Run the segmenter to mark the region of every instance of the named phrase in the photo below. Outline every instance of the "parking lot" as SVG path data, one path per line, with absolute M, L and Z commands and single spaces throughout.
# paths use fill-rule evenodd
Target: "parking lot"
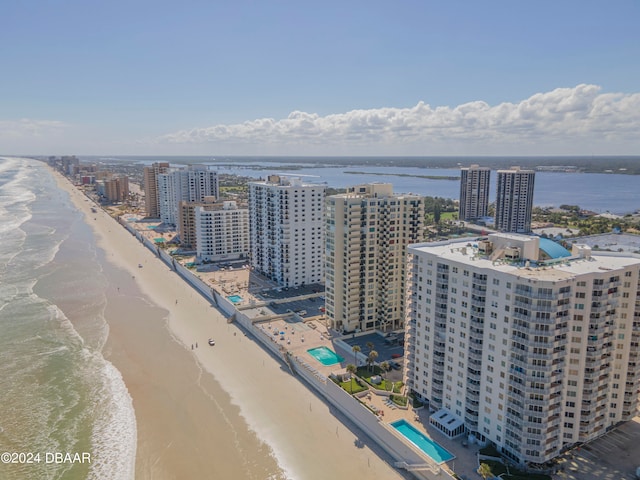
M 304 300 L 296 300 L 279 303 L 272 301 L 269 305 L 269 309 L 277 314 L 281 314 L 294 312 L 303 318 L 309 318 L 324 315 L 324 301 L 316 297 L 312 297 Z
M 635 471 L 640 465 L 640 417 L 636 417 L 631 421 L 627 422 L 604 436 L 590 443 L 574 449 L 564 456 L 563 460 L 560 464 L 560 470 L 553 478 L 563 480 L 636 480 Z
M 393 367 L 395 363 L 401 367 L 403 363 L 404 350 L 403 346 L 404 340 L 404 332 L 399 332 L 387 337 L 381 335 L 377 333 L 370 333 L 358 336 L 354 335 L 342 337 L 341 340 L 348 344 L 352 348 L 357 344 L 361 349 L 361 353 L 366 356 L 369 351 L 368 343 L 374 344 L 372 348 L 378 353 L 377 361 L 378 363 L 386 361 Z

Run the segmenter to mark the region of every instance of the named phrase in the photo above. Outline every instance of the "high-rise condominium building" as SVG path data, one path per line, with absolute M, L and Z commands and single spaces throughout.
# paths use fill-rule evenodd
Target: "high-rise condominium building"
M 216 198 L 207 196 L 202 201 L 194 202 L 185 201 L 183 200 L 179 202 L 178 211 L 178 218 L 177 229 L 179 233 L 180 245 L 186 249 L 197 250 L 196 222 L 195 215 L 195 211 L 196 207 L 214 207 L 218 202 Z
M 407 244 L 422 240 L 424 232 L 424 198 L 417 195 L 407 194 L 394 195 L 391 184 L 377 183 L 352 187 L 344 194 L 332 195 L 327 198 L 325 271 L 326 313 L 332 328 L 349 332 L 378 329 L 392 330 L 403 327 L 405 299 L 405 253 Z
M 495 228 L 501 232 L 526 233 L 531 232 L 531 223 L 533 203 L 535 172 L 531 170 L 523 170 L 518 167 L 513 167 L 508 170 L 497 170 L 497 184 L 495 218 Z
M 171 170 L 165 173 L 158 175 L 158 186 L 160 209 L 160 217 L 163 223 L 174 225 L 178 225 L 178 211 L 180 201 L 185 201 L 192 202 L 203 201 L 206 196 L 218 197 L 218 177 L 217 172 L 204 165 L 190 165 L 185 168 Z
M 98 186 L 98 191 L 110 202 L 124 202 L 127 198 L 129 194 L 129 180 L 128 176 L 121 174 L 117 174 L 115 175 L 108 175 Z
M 249 255 L 249 216 L 247 208 L 238 208 L 236 201 L 226 201 L 216 204 L 202 205 L 195 207 L 195 216 L 197 255 L 197 259 L 209 261 L 242 259 Z
M 504 455 L 519 463 L 543 463 L 559 455 L 564 448 L 594 439 L 622 421 L 630 420 L 637 414 L 640 372 L 640 255 L 600 252 L 592 253 L 589 247 L 574 245 L 571 254 L 550 240 L 515 234 L 492 234 L 484 241 L 470 243 L 466 240 L 409 245 L 408 306 L 405 342 L 406 354 L 405 379 L 410 390 L 429 403 L 430 409 L 439 411 L 429 418 L 432 425 L 450 437 L 465 433 L 494 444 Z
M 315 284 L 324 282 L 323 246 L 324 230 L 324 206 L 326 185 L 322 184 L 306 183 L 298 177 L 272 175 L 265 181 L 249 182 L 249 196 L 251 264 L 256 271 L 270 278 L 285 287 Z
M 145 208 L 146 216 L 152 218 L 160 218 L 160 203 L 158 191 L 158 175 L 167 172 L 170 167 L 170 164 L 165 162 L 157 162 L 143 168 L 143 186 L 145 193 Z
M 478 165 L 472 165 L 468 167 L 461 168 L 461 176 L 459 206 L 459 219 L 465 221 L 471 221 L 487 216 L 488 212 L 489 199 L 490 177 L 491 170 L 486 167 L 481 167 Z

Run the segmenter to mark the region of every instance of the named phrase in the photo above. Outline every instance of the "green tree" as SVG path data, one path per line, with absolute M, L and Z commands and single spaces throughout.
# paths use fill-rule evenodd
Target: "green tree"
M 373 342 L 367 342 L 366 345 L 370 353 L 374 348 L 374 346 Z
M 374 350 L 372 350 L 369 354 L 367 358 L 367 363 L 369 367 L 369 369 L 370 371 L 373 364 L 374 364 L 378 356 L 378 352 Z
M 379 365 L 382 372 L 383 379 L 385 378 L 385 374 L 390 370 L 390 366 L 389 362 L 385 361 Z M 386 381 L 385 384 L 386 386 Z
M 434 207 L 433 214 L 434 223 L 437 224 L 441 223 L 440 222 L 441 216 L 441 209 L 439 204 Z
M 352 394 L 353 381 L 357 368 L 354 364 L 349 364 L 346 366 L 346 370 L 350 375 L 350 393 Z
M 485 463 L 481 463 L 477 471 L 477 473 L 481 475 L 485 480 L 488 478 L 493 476 L 491 469 L 489 465 Z
M 353 353 L 354 351 L 354 362 L 356 366 L 358 365 L 357 354 L 361 351 L 361 347 L 359 345 L 354 345 L 352 348 Z

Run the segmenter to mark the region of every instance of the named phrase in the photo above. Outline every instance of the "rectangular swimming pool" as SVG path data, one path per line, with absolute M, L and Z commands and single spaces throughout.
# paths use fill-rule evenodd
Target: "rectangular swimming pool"
M 242 302 L 242 297 L 238 295 L 232 295 L 227 297 L 232 303 L 236 304 Z
M 344 358 L 335 353 L 334 351 L 324 346 L 322 346 L 307 350 L 308 353 L 321 363 L 326 366 L 333 365 L 344 361 Z
M 392 423 L 391 426 L 397 430 L 402 435 L 421 450 L 438 464 L 444 463 L 456 457 L 436 443 L 403 419 Z

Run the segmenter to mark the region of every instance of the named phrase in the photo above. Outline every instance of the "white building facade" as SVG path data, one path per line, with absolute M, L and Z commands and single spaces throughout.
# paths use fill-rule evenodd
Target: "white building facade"
M 640 255 L 605 253 L 592 254 L 588 247 L 575 247 L 570 256 L 540 260 L 541 238 L 513 234 L 496 234 L 481 242 L 455 241 L 409 245 L 409 260 L 405 380 L 410 390 L 429 403 L 430 408 L 464 423 L 465 431 L 481 441 L 493 442 L 506 456 L 519 463 L 543 463 L 559 455 L 565 447 L 592 440 L 620 422 L 629 420 L 637 414 L 640 370 L 639 354 L 640 332 Z M 435 425 L 447 435 L 446 425 Z
M 194 207 L 197 254 L 198 260 L 212 261 L 241 259 L 247 257 L 249 253 L 249 213 L 247 208 L 238 208 L 236 201 L 225 201 L 220 204 Z
M 270 175 L 266 181 L 249 182 L 249 193 L 251 266 L 258 272 L 277 282 L 280 286 L 287 287 L 324 283 L 323 243 L 324 233 L 324 208 L 326 185 L 322 184 L 306 183 L 299 177 Z
M 218 198 L 219 194 L 218 177 L 217 172 L 203 165 L 190 165 L 185 168 L 171 170 L 157 176 L 160 218 L 163 223 L 174 225 L 178 225 L 178 210 L 180 201 L 197 202 L 203 201 L 205 197 L 213 197 Z
M 405 254 L 407 244 L 423 240 L 424 231 L 424 198 L 418 195 L 406 194 L 393 194 L 392 184 L 375 183 L 348 188 L 347 193 L 329 196 L 327 202 L 325 253 L 326 270 L 325 274 L 326 314 L 333 329 L 348 332 L 379 329 L 385 331 L 404 327 L 405 287 Z

